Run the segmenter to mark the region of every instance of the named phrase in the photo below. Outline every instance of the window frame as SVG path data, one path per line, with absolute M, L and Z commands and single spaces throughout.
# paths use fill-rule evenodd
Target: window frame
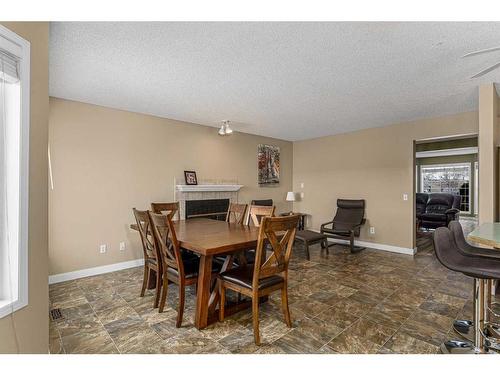
M 13 313 L 28 305 L 29 293 L 28 263 L 29 209 L 29 145 L 30 123 L 30 43 L 15 33 L 0 24 L 0 48 L 7 51 L 20 59 L 19 73 L 20 81 L 21 101 L 20 106 L 21 110 L 20 119 L 20 135 L 19 208 L 19 235 L 18 258 L 17 266 L 18 270 L 17 289 L 18 293 L 10 301 L 4 300 L 0 300 L 0 318 L 4 317 Z
M 464 167 L 468 169 L 469 175 L 469 211 L 460 211 L 461 213 L 466 214 L 472 214 L 471 207 L 471 200 L 472 196 L 470 187 L 472 183 L 471 179 L 472 179 L 472 167 L 471 163 L 467 162 L 460 162 L 458 163 L 448 163 L 430 164 L 420 165 L 420 172 L 419 170 L 420 178 L 420 191 L 424 193 L 424 185 L 423 170 L 433 168 L 440 169 L 438 168 L 455 167 Z

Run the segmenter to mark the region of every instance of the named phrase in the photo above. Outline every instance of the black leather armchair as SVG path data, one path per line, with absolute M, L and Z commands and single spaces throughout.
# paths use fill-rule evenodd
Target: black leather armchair
M 428 193 L 416 193 L 416 211 L 417 219 L 421 214 L 425 213 L 426 208 L 429 195 Z
M 461 196 L 445 193 L 430 193 L 425 207 L 425 211 L 421 213 L 417 213 L 417 219 L 421 228 L 434 229 L 440 227 L 447 226 L 451 221 L 459 219 L 460 210 Z
M 321 227 L 320 232 L 330 238 L 348 240 L 350 244 L 351 252 L 355 253 L 365 248 L 354 245 L 354 238 L 359 236 L 361 226 L 365 224 L 364 212 L 365 212 L 365 200 L 357 200 L 337 199 L 337 211 L 332 221 L 322 224 Z

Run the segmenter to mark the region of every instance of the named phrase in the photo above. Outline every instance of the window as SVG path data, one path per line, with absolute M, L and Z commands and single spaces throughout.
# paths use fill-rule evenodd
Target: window
M 421 191 L 428 193 L 442 192 L 447 193 L 456 194 L 461 196 L 461 205 L 460 210 L 465 213 L 470 213 L 470 188 L 471 166 L 468 162 L 463 164 L 426 165 L 420 167 L 421 173 Z
M 28 305 L 28 271 L 27 267 L 28 247 L 28 184 L 29 162 L 28 154 L 29 150 L 29 102 L 30 90 L 29 86 L 30 46 L 28 42 L 4 27 L 0 26 L 0 318 Z

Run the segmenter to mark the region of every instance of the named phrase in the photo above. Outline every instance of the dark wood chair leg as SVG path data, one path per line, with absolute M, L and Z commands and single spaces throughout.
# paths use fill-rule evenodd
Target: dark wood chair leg
M 159 305 L 159 312 L 162 313 L 164 309 L 166 301 L 168 289 L 168 279 L 164 275 L 163 280 L 161 293 L 161 297 Z
M 182 280 L 179 284 L 179 302 L 177 320 L 176 326 L 177 328 L 181 327 L 182 323 L 184 309 L 185 301 L 185 286 Z
M 154 304 L 154 308 L 158 308 L 160 298 L 161 288 L 162 286 L 161 281 L 162 277 L 161 272 L 157 271 L 156 274 L 156 288 Z
M 306 256 L 307 260 L 310 260 L 310 258 L 309 245 L 307 241 L 305 242 L 305 246 Z
M 218 283 L 219 285 L 219 298 L 220 296 L 219 303 L 219 321 L 224 321 L 225 315 L 225 294 L 226 292 L 223 283 L 219 281 Z
M 259 298 L 256 293 L 252 296 L 252 313 L 253 325 L 254 337 L 254 341 L 256 345 L 260 345 L 259 324 Z
M 282 290 L 281 291 L 281 297 L 282 307 L 285 319 L 287 326 L 291 328 L 292 324 L 290 314 L 288 303 L 287 284 L 285 283 Z
M 143 281 L 140 296 L 143 297 L 144 297 L 146 289 L 148 284 L 149 276 L 149 269 L 146 264 L 145 266 L 144 264 L 144 270 Z

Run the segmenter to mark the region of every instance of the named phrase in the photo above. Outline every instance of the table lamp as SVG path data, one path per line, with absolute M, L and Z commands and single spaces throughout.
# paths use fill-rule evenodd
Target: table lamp
M 286 201 L 293 202 L 296 200 L 295 193 L 293 192 L 287 192 Z

